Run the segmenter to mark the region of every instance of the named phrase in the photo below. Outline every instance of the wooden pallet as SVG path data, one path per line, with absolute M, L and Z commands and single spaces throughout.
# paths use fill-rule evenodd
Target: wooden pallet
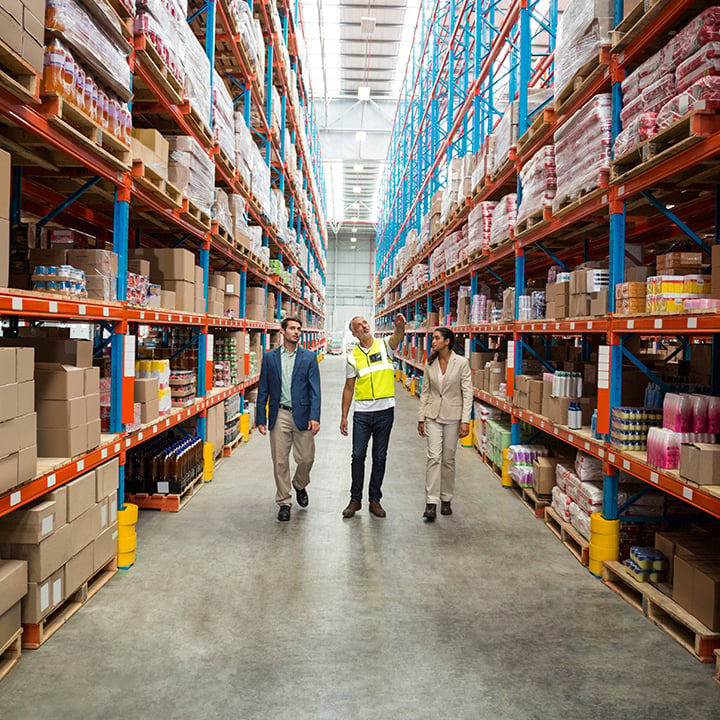
M 614 561 L 603 561 L 602 581 L 624 599 L 672 637 L 698 660 L 710 663 L 716 661 L 716 649 L 720 648 L 720 633 L 714 632 L 701 623 L 656 586 L 649 583 L 640 583 L 627 573 L 624 565 Z
M 190 221 L 204 231 L 211 231 L 211 218 L 209 214 L 203 211 L 187 198 L 183 196 L 182 205 L 179 211 L 184 218 Z
M 517 157 L 517 151 L 515 146 L 511 146 L 509 150 L 508 158 L 503 163 L 494 173 L 489 176 L 489 182 L 486 177 L 486 185 L 494 183 L 500 178 L 504 176 L 510 169 L 510 168 L 515 166 Z
M 536 518 L 541 519 L 545 518 L 545 509 L 550 506 L 550 500 L 539 498 L 532 487 L 525 487 L 519 486 L 513 479 L 512 484 L 513 491 Z
M 235 450 L 239 447 L 243 440 L 243 433 L 238 433 L 237 437 L 230 443 L 224 445 L 223 450 L 223 457 L 228 457 L 232 455 Z
M 536 140 L 553 126 L 557 120 L 557 112 L 552 108 L 544 108 L 536 117 L 533 122 L 517 143 L 517 156 L 522 158 L 524 153 L 527 148 L 534 146 Z M 547 138 L 551 141 L 549 134 Z
M 200 473 L 185 489 L 182 493 L 178 494 L 140 493 L 132 495 L 126 495 L 126 502 L 130 502 L 137 505 L 141 509 L 159 510 L 162 512 L 179 512 L 202 487 L 204 483 L 203 479 L 204 474 Z
M 577 70 L 573 79 L 560 93 L 555 96 L 555 110 L 558 116 L 562 115 L 566 110 L 568 106 L 572 104 L 577 96 L 581 94 L 587 86 L 594 82 L 601 74 L 605 73 L 610 61 L 610 45 L 601 45 L 598 54 Z
M 651 168 L 700 142 L 707 137 L 720 131 L 720 114 L 695 111 L 626 153 L 612 163 L 612 177 L 614 182 L 620 183 Z
M 131 150 L 114 136 L 65 99 L 55 94 L 43 96 L 39 111 L 52 124 L 60 128 L 66 133 L 118 168 L 124 170 L 130 169 L 132 158 Z
M 587 567 L 589 563 L 589 541 L 570 523 L 562 519 L 554 510 L 549 506 L 544 509 L 544 520 L 546 525 L 561 541 L 571 553 L 583 566 Z
M 37 649 L 65 624 L 84 605 L 103 587 L 108 583 L 117 572 L 117 559 L 114 555 L 106 564 L 92 575 L 80 588 L 75 591 L 54 611 L 38 624 L 23 624 L 22 648 Z
M 236 171 L 234 159 L 229 158 L 225 152 L 221 149 L 219 145 L 216 145 L 214 154 L 216 165 L 220 169 L 228 176 L 236 180 L 237 178 L 238 172 Z
M 553 212 L 553 217 L 561 217 L 573 211 L 590 200 L 607 192 L 609 183 L 609 171 L 604 169 L 599 172 L 597 187 L 589 189 L 584 188 L 571 196 L 564 198 L 559 204 L 559 209 Z
M 108 4 L 113 8 L 120 22 L 121 30 L 122 34 L 128 41 L 132 41 L 133 37 L 133 27 L 134 15 L 125 5 L 121 0 L 107 0 Z
M 175 208 L 181 208 L 183 203 L 182 194 L 177 188 L 150 167 L 146 165 L 140 160 L 133 160 L 132 172 L 133 180 L 157 197 L 161 199 L 168 205 Z
M 182 105 L 184 101 L 184 90 L 182 85 L 168 68 L 148 37 L 143 33 L 137 33 L 134 37 L 136 61 L 146 68 L 149 74 L 163 89 L 170 100 L 177 105 Z
M 212 147 L 214 143 L 214 138 L 211 130 L 206 122 L 204 122 L 196 108 L 187 101 L 184 107 L 186 110 L 185 116 L 188 123 L 204 147 Z
M 541 224 L 549 222 L 552 218 L 552 208 L 546 207 L 532 213 L 527 217 L 517 223 L 515 227 L 515 238 L 519 238 Z
M 32 66 L 5 43 L 0 40 L 0 86 L 21 100 L 29 104 L 36 104 L 40 102 L 39 96 L 41 75 Z
M 234 248 L 235 246 L 234 238 L 227 229 L 219 225 L 218 221 L 212 221 L 211 226 L 212 234 L 220 239 L 229 246 Z
M 22 648 L 22 641 L 23 629 L 19 628 L 0 650 L 0 681 L 5 677 L 20 660 Z

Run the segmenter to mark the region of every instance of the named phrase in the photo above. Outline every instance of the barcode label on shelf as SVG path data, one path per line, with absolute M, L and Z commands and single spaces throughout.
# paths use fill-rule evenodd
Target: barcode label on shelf
M 687 325 L 688 328 L 697 328 L 697 318 L 688 318 Z
M 77 472 L 81 472 L 84 470 L 85 466 L 85 461 L 83 460 L 79 460 L 76 464 L 76 470 Z
M 56 477 L 55 473 L 53 473 L 47 476 L 47 486 L 48 488 L 53 487 L 56 483 Z
M 655 484 L 659 484 L 659 478 L 658 473 L 654 472 L 650 472 L 650 481 L 654 483 Z
M 142 432 L 140 432 L 138 436 L 138 441 L 142 441 L 144 436 L 144 433 Z
M 589 442 L 585 442 L 584 444 L 585 450 L 590 450 L 590 444 Z
M 588 321 L 587 323 L 587 327 L 588 329 L 592 329 L 593 327 L 593 321 Z
M 692 501 L 694 496 L 693 489 L 688 487 L 684 487 L 683 490 L 683 497 L 688 500 Z
M 162 494 L 166 494 L 169 493 L 169 483 L 164 481 L 160 481 L 158 482 L 157 483 L 157 489 L 158 493 Z
M 608 456 L 608 462 L 610 463 L 614 463 L 616 459 L 616 458 L 615 454 L 611 453 L 609 453 Z
M 129 438 L 125 440 L 125 442 L 126 448 L 130 447 L 132 443 L 132 440 Z
M 624 460 L 623 463 L 623 468 L 626 470 L 630 470 L 630 461 L 626 460 Z
M 659 318 L 657 318 L 653 324 L 656 330 L 657 330 L 661 329 L 663 325 L 663 321 Z
M 23 302 L 21 298 L 13 297 L 12 300 L 12 309 L 15 310 L 22 310 L 23 308 Z
M 13 492 L 10 496 L 10 507 L 13 507 L 21 502 L 21 491 Z
M 114 452 L 117 453 L 119 453 L 121 448 L 121 444 L 120 443 L 116 443 L 114 448 Z
M 571 322 L 570 325 L 570 329 L 573 330 L 575 329 L 575 322 Z
M 574 436 L 571 434 L 569 434 L 568 437 L 568 441 L 569 443 L 573 443 L 574 441 Z
M 110 314 L 109 309 L 108 307 L 103 307 L 103 316 L 108 317 L 109 317 Z
M 101 451 L 101 459 L 103 460 L 107 458 L 108 454 L 108 450 L 107 448 L 103 448 Z
M 58 306 L 57 302 L 53 301 L 52 301 L 50 302 L 49 303 L 49 312 L 52 313 L 57 313 L 58 311 Z
M 599 457 L 604 458 L 605 456 L 605 450 L 603 449 L 599 449 L 598 453 Z
M 82 304 L 81 304 L 79 305 L 78 306 L 78 313 L 81 315 L 86 315 L 86 309 L 87 311 L 86 305 Z

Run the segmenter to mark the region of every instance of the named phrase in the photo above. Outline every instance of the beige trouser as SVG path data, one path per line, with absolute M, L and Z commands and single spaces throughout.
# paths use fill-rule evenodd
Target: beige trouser
M 269 434 L 276 486 L 276 504 L 281 505 L 292 505 L 291 494 L 293 485 L 296 489 L 303 489 L 310 483 L 310 471 L 314 461 L 315 447 L 312 432 L 308 430 L 302 431 L 298 429 L 293 419 L 291 411 L 280 409 L 275 425 Z M 290 451 L 292 447 L 293 457 L 297 465 L 294 477 L 291 484 L 290 465 Z
M 441 424 L 430 418 L 425 418 L 424 427 L 427 440 L 426 495 L 426 504 L 437 504 L 441 501 L 450 501 L 453 496 L 455 481 L 455 455 L 458 444 L 460 421 L 449 424 Z

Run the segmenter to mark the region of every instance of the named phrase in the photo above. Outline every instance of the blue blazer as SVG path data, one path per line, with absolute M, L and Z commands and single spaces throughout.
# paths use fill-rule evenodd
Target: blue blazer
M 293 371 L 291 385 L 292 413 L 296 426 L 301 430 L 308 430 L 309 420 L 320 421 L 321 396 L 320 377 L 317 359 L 314 353 L 298 346 Z M 279 409 L 281 390 L 281 348 L 276 348 L 264 354 L 262 363 L 257 398 L 256 425 L 267 425 L 271 431 L 276 422 Z M 269 418 L 266 419 L 266 404 L 269 397 Z

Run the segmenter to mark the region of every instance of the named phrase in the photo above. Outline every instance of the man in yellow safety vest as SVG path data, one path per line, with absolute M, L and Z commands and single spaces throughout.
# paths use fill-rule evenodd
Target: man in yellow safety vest
M 389 438 L 394 418 L 395 397 L 392 358 L 404 337 L 406 320 L 402 313 L 394 317 L 395 330 L 391 337 L 384 339 L 375 339 L 371 333 L 368 321 L 359 315 L 350 320 L 350 330 L 359 343 L 347 356 L 346 377 L 342 398 L 342 414 L 340 430 L 343 435 L 348 436 L 348 414 L 354 397 L 352 458 L 351 469 L 352 478 L 349 504 L 343 511 L 343 517 L 350 518 L 360 509 L 363 491 L 365 462 L 369 440 L 373 438 L 372 465 L 369 489 L 369 511 L 377 517 L 385 517 L 386 513 L 380 502 L 382 495 L 381 488 L 384 476 Z

